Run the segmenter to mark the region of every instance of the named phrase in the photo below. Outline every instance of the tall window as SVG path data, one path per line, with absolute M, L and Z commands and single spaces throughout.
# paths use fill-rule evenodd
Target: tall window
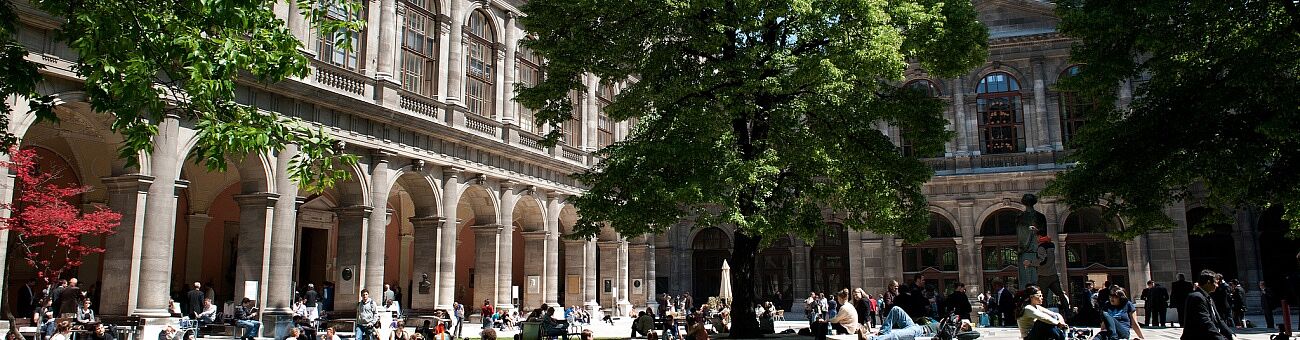
M 614 94 L 613 86 L 602 83 L 597 87 L 598 123 L 598 131 L 597 136 L 599 149 L 611 145 L 614 141 L 614 121 L 610 119 L 606 112 L 606 108 L 612 101 Z
M 542 63 L 540 58 L 533 53 L 530 49 L 520 46 L 518 54 L 518 62 L 516 63 L 518 71 L 518 78 L 523 87 L 531 87 L 542 81 L 544 75 L 540 66 Z M 541 134 L 543 129 L 541 125 L 536 123 L 535 112 L 518 103 L 516 103 L 520 128 L 525 131 L 529 131 L 537 134 Z
M 318 58 L 322 61 L 355 72 L 363 72 L 364 66 L 359 62 L 364 59 L 365 43 L 365 31 L 340 30 L 332 32 L 322 32 L 318 36 Z M 346 4 L 340 2 L 327 7 L 326 14 L 329 19 L 343 21 L 364 20 L 365 14 L 364 6 L 359 11 L 351 11 Z M 343 43 L 350 38 L 351 48 L 345 48 Z
M 464 30 L 469 33 L 466 42 L 466 86 L 465 90 L 466 102 L 469 112 L 477 115 L 490 117 L 494 116 L 493 106 L 494 88 L 495 36 L 486 16 L 480 11 L 475 11 L 470 17 L 468 25 Z
M 1020 98 L 1018 82 L 1009 74 L 998 72 L 985 76 L 979 83 L 977 87 L 977 109 L 979 113 L 979 121 L 984 153 L 989 154 L 1023 152 L 1025 143 L 1023 116 L 1020 109 Z
M 436 77 L 437 57 L 438 51 L 437 30 L 438 24 L 435 19 L 436 10 L 433 6 L 432 0 L 406 0 L 407 8 L 405 14 L 402 44 L 402 60 L 401 79 L 403 89 L 412 92 L 426 96 L 431 96 L 437 94 Z
M 582 124 L 581 122 L 584 112 L 582 102 L 582 95 L 577 91 L 571 91 L 570 98 L 573 103 L 572 117 L 563 124 L 564 141 L 566 145 L 573 147 L 581 147 L 583 138 Z
M 910 281 L 915 279 L 917 275 L 924 275 L 927 286 L 931 286 L 944 292 L 950 292 L 959 280 L 958 266 L 959 262 L 955 237 L 955 229 L 950 221 L 939 213 L 931 212 L 931 220 L 928 230 L 929 239 L 916 244 L 906 244 L 902 247 L 903 269 L 904 277 Z
M 1086 119 L 1084 112 L 1087 104 L 1078 97 L 1077 93 L 1071 92 L 1060 92 L 1058 101 L 1060 106 L 1062 141 L 1067 144 L 1072 140 L 1084 123 Z M 1072 77 L 1078 74 L 1080 67 L 1077 65 L 1067 68 L 1061 75 L 1061 79 Z
M 1066 260 L 1067 276 L 1072 288 L 1076 289 L 1090 278 L 1098 278 L 1104 274 L 1105 279 L 1099 280 L 1098 284 L 1105 281 L 1127 287 L 1127 253 L 1125 244 L 1110 238 L 1106 233 L 1120 229 L 1121 223 L 1115 219 L 1106 219 L 1100 207 L 1083 207 L 1072 211 L 1062 225 L 1063 233 L 1068 236 L 1064 238 L 1062 243 Z
M 922 92 L 931 97 L 938 97 L 940 93 L 936 85 L 932 82 L 926 79 L 916 79 L 904 85 L 906 88 Z M 912 142 L 905 137 L 905 129 L 899 128 L 900 147 L 905 157 L 937 157 L 943 155 L 918 155 L 912 144 Z

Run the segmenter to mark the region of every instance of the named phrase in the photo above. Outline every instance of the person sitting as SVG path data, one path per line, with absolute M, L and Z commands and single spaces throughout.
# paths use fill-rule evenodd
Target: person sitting
M 98 320 L 91 306 L 92 302 L 90 299 L 83 299 L 82 303 L 78 307 L 76 314 L 76 319 L 79 324 L 87 324 L 94 323 Z
M 197 318 L 199 327 L 203 327 L 205 325 L 210 324 L 215 322 L 217 317 L 217 307 L 215 306 L 210 298 L 204 298 L 201 309 L 197 314 Z
M 288 334 L 284 340 L 299 340 L 299 338 L 302 334 L 300 329 L 297 327 L 292 327 L 288 330 Z
M 55 330 L 54 315 L 52 308 L 52 300 L 47 297 L 41 299 L 38 307 L 33 310 L 32 320 L 33 326 L 38 327 L 41 338 L 43 338 L 52 336 Z
M 178 331 L 177 329 L 169 325 L 159 332 L 158 340 L 174 340 Z M 50 340 L 56 340 L 55 338 Z
M 1140 339 L 1145 338 L 1139 324 L 1132 321 L 1136 320 L 1136 309 L 1133 303 L 1129 299 L 1123 289 L 1117 286 L 1112 289 L 1108 304 L 1101 307 L 1103 317 L 1104 321 L 1101 326 L 1102 333 L 1107 335 L 1102 339 L 1134 339 L 1130 334 L 1136 334 L 1136 339 Z
M 558 320 L 555 318 L 554 307 L 547 306 L 543 305 L 545 311 L 541 316 L 542 327 L 545 336 L 558 336 L 566 334 L 568 325 L 564 320 Z
M 320 340 L 340 340 L 340 338 L 336 333 L 336 332 L 335 328 L 331 326 L 331 327 L 326 328 L 325 332 L 326 333 L 322 335 Z
M 68 340 L 70 339 L 72 324 L 70 320 L 64 319 L 60 319 L 57 323 L 54 333 L 48 340 Z
M 644 311 L 638 312 L 638 317 L 633 322 L 631 329 L 631 337 L 634 338 L 643 335 L 647 336 L 653 330 L 654 324 L 653 318 Z
M 1024 290 L 1026 295 L 1022 301 L 1023 307 L 1017 311 L 1017 323 L 1022 338 L 1026 340 L 1062 340 L 1066 338 L 1064 330 L 1069 328 L 1061 315 L 1042 306 L 1043 298 L 1042 290 L 1036 286 L 1030 285 Z
M 709 338 L 708 332 L 705 328 L 704 323 L 703 316 L 699 314 L 695 314 L 692 319 L 691 323 L 688 327 L 687 334 L 687 338 L 693 340 L 708 340 Z
M 426 339 L 434 339 L 434 329 L 432 325 L 433 324 L 432 320 L 427 320 L 427 319 L 423 321 L 422 326 L 418 327 L 415 332 L 416 334 L 421 336 L 421 338 Z M 438 317 L 438 311 L 435 311 L 435 317 Z
M 116 338 L 113 332 L 108 331 L 108 327 L 104 323 L 93 324 L 93 331 L 89 335 L 90 340 L 115 340 Z
M 827 321 L 838 334 L 857 334 L 862 331 L 862 326 L 858 322 L 858 316 L 855 308 L 849 299 L 849 293 L 848 289 L 843 289 L 836 294 L 836 301 L 839 309 L 830 320 Z
M 234 316 L 236 326 L 246 330 L 244 334 L 241 338 L 247 340 L 252 340 L 258 335 L 262 324 L 258 319 L 258 308 L 254 307 L 254 300 L 247 298 L 243 298 L 240 305 L 235 307 L 235 312 Z
M 496 340 L 497 338 L 497 333 L 495 329 L 491 328 L 486 328 L 481 331 L 480 335 L 482 340 Z

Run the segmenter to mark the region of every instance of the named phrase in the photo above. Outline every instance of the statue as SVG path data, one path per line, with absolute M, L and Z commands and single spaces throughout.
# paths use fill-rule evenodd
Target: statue
M 430 293 L 431 285 L 429 278 L 427 273 L 422 273 L 422 279 L 419 283 L 419 294 L 426 295 Z
M 1022 213 L 1020 222 L 1017 226 L 1017 238 L 1020 244 L 1020 263 L 1028 263 L 1037 261 L 1037 218 L 1038 214 L 1034 206 L 1037 202 L 1037 197 L 1032 194 L 1025 194 L 1022 198 L 1021 203 L 1025 205 L 1025 211 Z M 1033 283 L 1037 283 L 1037 268 L 1033 266 L 1024 265 L 1020 267 L 1018 275 L 1019 289 L 1024 289 L 1027 284 Z

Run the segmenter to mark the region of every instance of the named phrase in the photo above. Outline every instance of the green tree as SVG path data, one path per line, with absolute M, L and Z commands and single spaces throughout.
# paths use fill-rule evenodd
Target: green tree
M 133 163 L 139 153 L 151 151 L 158 124 L 167 114 L 194 121 L 200 137 L 189 157 L 213 170 L 225 171 L 227 155 L 239 159 L 251 152 L 281 150 L 288 144 L 298 144 L 302 152 L 295 158 L 289 173 L 308 190 L 321 190 L 347 174 L 340 167 L 355 160 L 354 156 L 340 154 L 331 136 L 296 119 L 285 117 L 234 102 L 237 79 L 271 82 L 308 75 L 308 59 L 298 50 L 302 46 L 272 10 L 277 1 L 220 1 L 198 0 L 133 1 L 109 0 L 32 0 L 21 3 L 63 20 L 56 37 L 78 54 L 73 67 L 83 81 L 92 109 L 114 115 L 111 129 L 125 137 L 118 155 Z M 37 85 L 43 78 L 40 64 L 26 60 L 29 51 L 15 39 L 19 17 L 13 0 L 0 0 L 0 98 L 6 99 L 0 109 L 0 124 L 8 125 L 12 113 L 11 96 L 24 97 L 39 121 L 56 121 L 48 94 L 37 93 Z M 327 20 L 323 13 L 329 8 L 359 9 L 362 3 L 355 0 L 295 0 L 290 2 L 322 32 L 343 32 L 362 28 L 363 22 Z M 0 135 L 0 146 L 7 147 L 18 142 L 13 134 Z M 335 34 L 342 46 L 350 46 L 349 34 Z
M 905 157 L 877 127 L 879 121 L 903 127 L 921 154 L 935 154 L 952 135 L 944 129 L 943 102 L 899 86 L 909 62 L 916 62 L 933 74 L 951 77 L 985 61 L 988 35 L 968 1 L 901 0 L 703 1 L 651 0 L 532 0 L 524 6 L 521 22 L 535 36 L 524 44 L 546 59 L 546 80 L 520 91 L 517 101 L 537 110 L 538 120 L 556 127 L 572 115 L 568 92 L 585 88 L 577 79 L 589 73 L 607 81 L 628 80 L 629 84 L 605 110 L 613 120 L 634 120 L 634 132 L 625 140 L 598 151 L 601 163 L 576 177 L 591 189 L 573 200 L 582 213 L 576 230 L 579 235 L 593 235 L 607 224 L 625 236 L 663 232 L 686 219 L 700 226 L 727 224 L 735 226 L 733 260 L 735 335 L 752 336 L 759 330 L 753 312 L 753 258 L 765 240 L 794 233 L 808 239 L 826 227 L 824 213 L 849 214 L 844 223 L 848 228 L 900 235 L 910 240 L 924 239 L 929 214 L 920 188 L 933 172 L 916 159 Z M 547 136 L 554 143 L 559 131 Z
M 1096 103 L 1086 112 L 1087 122 L 1071 146 L 1076 149 L 1072 156 L 1077 165 L 1059 175 L 1049 186 L 1048 193 L 1061 195 L 1070 206 L 1105 205 L 1110 213 L 1125 217 L 1128 223 L 1115 237 L 1130 238 L 1150 231 L 1168 228 L 1174 223 L 1162 210 L 1169 204 L 1183 200 L 1204 199 L 1209 206 L 1254 209 L 1281 203 L 1294 230 L 1300 223 L 1300 132 L 1300 28 L 1300 11 L 1294 1 L 1120 1 L 1070 0 L 1057 3 L 1061 32 L 1077 40 L 1071 56 L 1084 65 L 1077 76 L 1062 82 L 1062 87 Z M 1129 80 L 1134 84 L 1131 103 L 1122 103 L 1117 85 Z

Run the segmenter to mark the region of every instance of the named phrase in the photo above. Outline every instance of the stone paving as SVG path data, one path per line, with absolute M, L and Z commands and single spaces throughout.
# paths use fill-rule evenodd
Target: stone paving
M 583 327 L 592 330 L 597 339 L 627 339 L 630 334 L 630 328 L 633 321 L 629 318 L 616 319 L 613 325 L 606 323 L 596 323 Z M 975 329 L 982 333 L 981 339 L 1003 339 L 1010 340 L 1019 338 L 1018 329 L 1011 327 L 986 327 Z M 1144 329 L 1145 339 L 1162 340 L 1179 339 L 1182 332 L 1181 328 L 1173 327 L 1170 328 Z M 1235 330 L 1238 335 L 1235 339 L 1256 340 L 1266 340 L 1277 331 L 1259 327 L 1246 329 L 1239 329 Z M 778 332 L 788 329 L 797 329 L 807 327 L 807 321 L 777 321 L 775 325 Z M 789 334 L 768 335 L 768 338 L 793 339 L 812 339 L 812 337 Z M 478 338 L 478 328 L 467 324 L 463 334 L 468 338 Z M 498 338 L 507 339 L 512 338 L 516 331 L 498 332 Z M 1248 317 L 1258 325 L 1264 325 L 1262 316 L 1257 315 Z M 853 337 L 829 337 L 833 339 L 854 339 Z

